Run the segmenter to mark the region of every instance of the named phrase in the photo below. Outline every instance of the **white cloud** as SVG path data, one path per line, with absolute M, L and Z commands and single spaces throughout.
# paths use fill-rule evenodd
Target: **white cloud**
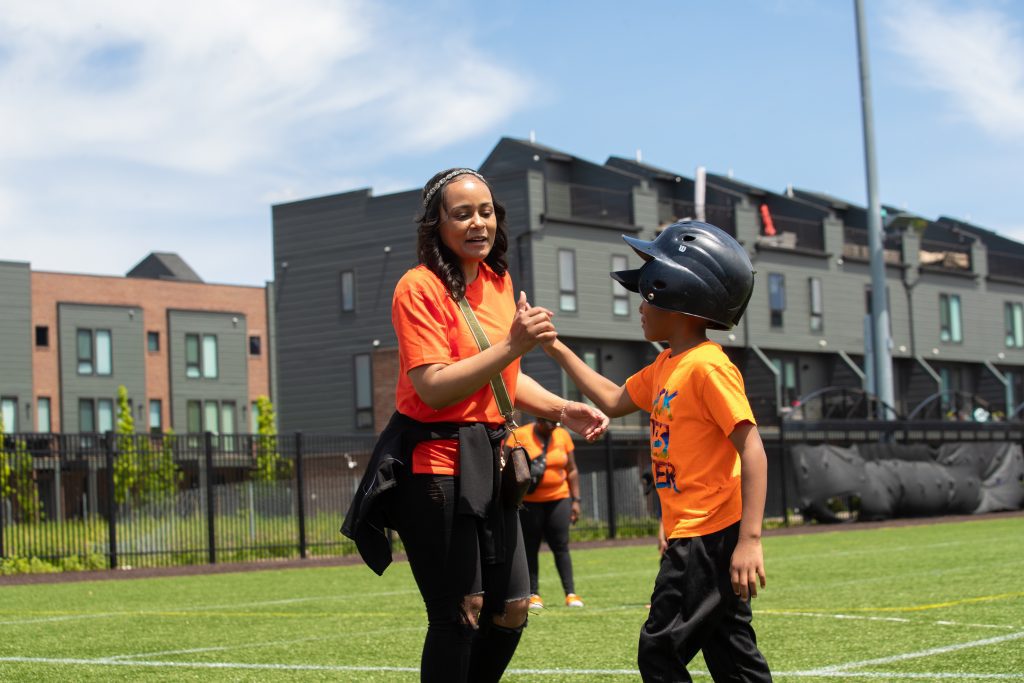
M 954 7 L 942 1 L 902 0 L 887 5 L 890 11 L 884 20 L 892 36 L 888 44 L 912 63 L 917 77 L 916 84 L 944 93 L 957 113 L 992 135 L 1004 139 L 1024 139 L 1024 29 L 1007 15 L 992 7 Z
M 361 0 L 215 0 L 156 3 L 115 0 L 24 2 L 0 0 L 0 91 L 17 95 L 0 99 L 0 179 L 0 237 L 5 257 L 29 260 L 40 269 L 123 273 L 123 258 L 91 247 L 82 230 L 101 230 L 101 242 L 130 244 L 129 266 L 153 249 L 170 249 L 165 243 L 199 237 L 209 250 L 222 248 L 207 239 L 219 221 L 248 229 L 225 237 L 225 244 L 262 239 L 266 256 L 245 281 L 258 283 L 269 274 L 269 197 L 294 198 L 322 192 L 333 179 L 368 177 L 368 168 L 392 158 L 433 150 L 492 130 L 525 105 L 532 85 L 473 43 L 471 32 L 464 32 L 456 44 L 436 40 L 445 33 L 438 12 L 411 12 Z M 224 282 L 224 277 L 193 264 L 202 276 Z

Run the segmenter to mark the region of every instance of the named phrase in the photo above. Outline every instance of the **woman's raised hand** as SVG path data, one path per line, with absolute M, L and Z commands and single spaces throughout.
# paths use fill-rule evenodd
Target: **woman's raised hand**
M 521 355 L 533 349 L 536 345 L 550 342 L 557 338 L 557 332 L 551 320 L 553 312 L 543 307 L 530 306 L 527 300 L 525 292 L 521 291 L 517 305 L 517 310 L 508 337 L 510 346 L 517 356 Z

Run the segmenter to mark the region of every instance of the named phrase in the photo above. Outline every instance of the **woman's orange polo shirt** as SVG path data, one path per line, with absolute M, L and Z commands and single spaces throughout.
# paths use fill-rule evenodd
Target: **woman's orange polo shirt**
M 425 266 L 421 265 L 406 272 L 396 286 L 392 308 L 392 320 L 399 344 L 400 368 L 396 392 L 396 407 L 399 412 L 422 422 L 483 422 L 495 427 L 504 423 L 496 404 L 490 384 L 486 384 L 467 398 L 453 405 L 437 410 L 428 407 L 417 394 L 408 376 L 410 369 L 436 363 L 451 364 L 480 352 L 457 303 L 451 299 L 441 281 Z M 466 297 L 491 345 L 500 342 L 508 333 L 515 315 L 516 304 L 510 275 L 499 276 L 485 264 L 481 262 L 478 276 L 466 289 Z M 459 474 L 458 442 L 454 440 L 422 441 L 414 450 L 412 471 L 416 473 Z M 504 369 L 501 374 L 514 405 L 520 362 L 518 358 Z

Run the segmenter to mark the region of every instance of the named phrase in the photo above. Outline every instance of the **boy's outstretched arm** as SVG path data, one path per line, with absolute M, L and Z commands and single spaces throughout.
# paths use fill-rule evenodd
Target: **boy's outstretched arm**
M 610 417 L 619 417 L 639 410 L 630 397 L 625 388 L 602 376 L 591 368 L 560 340 L 544 345 L 545 351 L 561 366 L 584 394 L 601 410 Z
M 738 541 L 731 560 L 730 575 L 735 594 L 745 600 L 757 596 L 758 582 L 763 589 L 767 584 L 761 542 L 761 534 L 767 486 L 767 460 L 765 450 L 756 426 L 749 422 L 741 422 L 729 437 L 739 453 L 741 464 L 742 513 Z

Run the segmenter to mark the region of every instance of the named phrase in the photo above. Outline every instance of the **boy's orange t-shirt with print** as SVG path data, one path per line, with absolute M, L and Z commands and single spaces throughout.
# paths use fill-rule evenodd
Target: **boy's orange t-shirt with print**
M 669 350 L 662 352 L 654 362 L 626 380 L 626 389 L 636 406 L 650 411 L 650 433 L 652 468 L 656 488 L 661 502 L 664 528 L 668 538 L 703 536 L 721 530 L 740 520 L 742 513 L 739 455 L 729 437 L 738 424 L 745 421 L 756 425 L 745 391 L 742 375 L 717 343 L 706 341 L 676 356 Z
M 530 502 L 549 502 L 563 499 L 570 495 L 566 469 L 569 456 L 574 450 L 574 444 L 568 431 L 560 427 L 555 427 L 548 440 L 545 472 L 537 488 L 533 493 L 527 493 L 523 500 Z M 530 423 L 515 430 L 513 435 L 509 436 L 506 442 L 510 447 L 521 444 L 526 450 L 532 461 L 541 455 L 543 444 L 535 429 L 536 423 Z
M 439 410 L 428 407 L 417 394 L 407 374 L 412 368 L 436 363 L 451 364 L 480 352 L 457 303 L 451 299 L 441 281 L 425 266 L 421 265 L 406 272 L 395 287 L 392 308 L 392 323 L 398 339 L 400 368 L 396 392 L 396 409 L 403 414 L 422 422 L 484 422 L 495 428 L 504 423 L 489 383 L 467 398 Z M 465 295 L 491 345 L 500 342 L 508 333 L 515 315 L 516 305 L 510 275 L 499 276 L 484 263 L 480 263 L 478 277 L 467 286 Z M 414 450 L 412 468 L 413 473 L 459 474 L 458 440 L 422 441 Z M 510 397 L 514 404 L 520 362 L 518 358 L 501 372 Z

